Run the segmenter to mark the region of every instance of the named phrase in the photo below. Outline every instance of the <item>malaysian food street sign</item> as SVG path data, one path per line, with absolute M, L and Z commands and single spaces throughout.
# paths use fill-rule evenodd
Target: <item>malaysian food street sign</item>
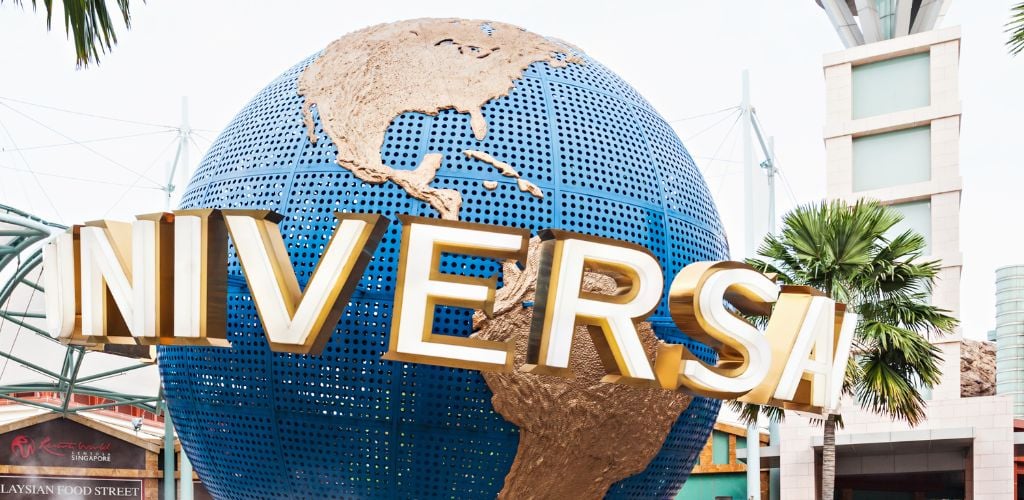
M 0 475 L 0 497 L 12 500 L 55 500 L 62 499 L 107 500 L 141 499 L 146 498 L 142 479 L 117 479 L 97 478 Z
M 808 287 L 782 286 L 746 264 L 726 261 L 692 263 L 677 273 L 667 292 L 672 320 L 682 332 L 716 350 L 718 363 L 706 364 L 681 344 L 662 344 L 652 360 L 647 357 L 636 327 L 655 310 L 666 294 L 661 266 L 649 250 L 634 244 L 555 229 L 541 231 L 541 265 L 524 372 L 570 377 L 574 328 L 587 327 L 607 373 L 603 382 L 652 386 L 700 395 L 823 413 L 836 412 L 857 317 L 819 291 Z M 270 347 L 275 351 L 318 355 L 331 335 L 390 221 L 374 214 L 335 213 L 338 223 L 304 289 L 300 285 L 278 226 L 283 217 L 271 211 L 202 209 L 145 215 L 132 222 L 98 221 L 72 227 L 44 248 L 47 322 L 51 334 L 70 344 L 228 345 L 226 315 L 228 240 L 233 244 Z M 498 281 L 440 272 L 442 253 L 526 262 L 531 234 L 525 229 L 401 215 L 402 240 L 389 347 L 384 359 L 498 372 L 513 370 L 513 343 L 435 334 L 433 320 L 435 306 L 474 308 L 491 315 Z M 580 287 L 587 272 L 613 277 L 618 289 L 612 294 L 589 293 Z M 745 317 L 768 316 L 767 326 L 762 332 Z

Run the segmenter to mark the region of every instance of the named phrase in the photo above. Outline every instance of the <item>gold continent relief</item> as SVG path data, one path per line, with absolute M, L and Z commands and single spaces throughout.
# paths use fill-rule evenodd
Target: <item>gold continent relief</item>
M 474 138 L 484 140 L 488 127 L 481 108 L 490 100 L 506 96 L 530 64 L 543 61 L 556 68 L 572 64 L 583 64 L 583 60 L 570 54 L 568 47 L 509 24 L 455 19 L 418 19 L 374 26 L 348 34 L 330 44 L 318 58 L 304 70 L 298 81 L 298 94 L 304 97 L 303 118 L 310 142 L 317 143 L 312 108 L 316 106 L 322 127 L 338 149 L 337 163 L 365 182 L 380 184 L 391 180 L 414 198 L 428 203 L 445 219 L 458 220 L 462 197 L 457 190 L 430 187 L 440 165 L 441 154 L 427 154 L 415 170 L 395 169 L 383 163 L 380 153 L 388 126 L 398 116 L 409 111 L 433 115 L 449 108 L 469 115 Z M 544 196 L 539 188 L 516 174 L 518 188 L 537 197 Z M 486 32 L 481 27 L 486 24 L 492 28 Z
M 515 460 L 499 495 L 503 499 L 531 499 L 602 498 L 614 483 L 644 470 L 661 448 L 673 425 L 691 401 L 691 397 L 679 392 L 655 388 L 600 382 L 607 372 L 586 327 L 575 328 L 570 366 L 576 378 L 529 374 L 517 370 L 524 364 L 532 318 L 532 307 L 523 306 L 534 300 L 540 261 L 539 237 L 531 239 L 528 261 L 522 271 L 514 261 L 503 262 L 504 287 L 496 291 L 493 317 L 488 318 L 479 310 L 474 316 L 474 338 L 515 342 L 515 370 L 507 373 L 481 372 L 493 394 L 492 403 L 496 411 L 520 429 L 520 441 Z M 586 272 L 582 286 L 583 291 L 605 294 L 614 294 L 618 288 L 612 277 Z M 662 341 L 657 338 L 648 322 L 642 322 L 638 331 L 648 357 L 652 361 Z
M 375 26 L 354 32 L 332 42 L 299 78 L 298 93 L 304 97 L 303 116 L 310 142 L 317 142 L 311 107 L 316 106 L 324 131 L 338 149 L 336 163 L 371 185 L 393 182 L 414 198 L 428 203 L 445 219 L 458 220 L 462 197 L 457 190 L 430 187 L 441 165 L 442 154 L 426 154 L 414 170 L 396 169 L 384 164 L 380 153 L 389 124 L 403 112 L 417 112 L 433 116 L 446 109 L 468 114 L 475 139 L 484 140 L 488 126 L 480 108 L 490 100 L 506 96 L 530 64 L 543 61 L 556 68 L 585 63 L 566 46 L 505 23 L 448 19 L 419 19 Z M 661 448 L 672 426 L 692 399 L 676 391 L 600 382 L 606 371 L 585 327 L 575 331 L 571 367 L 577 377 L 571 379 L 513 371 L 509 373 L 482 372 L 493 394 L 492 403 L 496 411 L 520 429 L 519 448 L 498 498 L 602 498 L 615 482 L 643 471 Z M 503 263 L 504 286 L 496 292 L 494 314 L 489 318 L 479 311 L 474 315 L 475 338 L 515 342 L 515 367 L 524 365 L 533 309 L 523 305 L 534 300 L 539 262 L 539 239 L 533 238 L 524 270 L 513 262 Z M 541 199 L 542 189 L 522 177 L 515 168 L 483 151 L 467 150 L 462 154 L 493 166 L 501 176 L 515 180 L 519 189 Z M 587 273 L 582 289 L 598 293 L 615 294 L 616 284 L 611 277 Z M 652 360 L 661 342 L 646 321 L 638 329 L 648 355 Z M 497 189 L 497 181 L 483 181 L 486 189 Z

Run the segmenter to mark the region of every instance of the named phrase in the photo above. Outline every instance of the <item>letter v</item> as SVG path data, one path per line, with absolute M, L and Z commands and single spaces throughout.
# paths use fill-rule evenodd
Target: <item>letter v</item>
M 326 344 L 388 225 L 388 219 L 377 215 L 335 213 L 338 224 L 305 288 L 301 291 L 278 226 L 283 217 L 273 211 L 223 210 L 224 218 L 270 346 L 273 351 L 319 355 Z

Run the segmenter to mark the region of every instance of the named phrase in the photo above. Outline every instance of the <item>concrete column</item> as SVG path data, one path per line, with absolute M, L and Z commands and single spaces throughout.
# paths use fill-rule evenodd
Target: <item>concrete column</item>
M 175 498 L 175 459 L 174 430 L 172 421 L 169 413 L 165 408 L 164 415 L 164 451 L 163 470 L 164 474 L 163 481 L 163 490 L 165 500 L 170 500 Z
M 179 457 L 180 469 L 179 498 L 181 500 L 193 500 L 193 482 L 192 478 L 193 474 L 193 469 L 190 461 L 185 451 L 184 447 L 182 447 Z
M 747 446 L 747 467 L 746 471 L 747 493 L 748 500 L 761 500 L 760 481 L 760 434 L 756 422 L 748 424 L 746 436 Z

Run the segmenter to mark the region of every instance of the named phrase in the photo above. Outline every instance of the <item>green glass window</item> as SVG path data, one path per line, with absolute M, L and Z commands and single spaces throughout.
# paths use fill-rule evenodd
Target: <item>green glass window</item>
M 931 145 L 930 126 L 926 126 L 855 138 L 853 140 L 853 167 L 852 178 L 853 190 L 857 192 L 928 181 L 931 174 Z
M 928 106 L 930 102 L 930 54 L 925 52 L 852 67 L 852 106 L 853 118 L 857 119 L 921 107 Z
M 910 229 L 915 231 L 923 236 L 926 242 L 925 255 L 931 255 L 931 211 L 930 200 L 921 200 L 891 205 L 891 207 L 899 212 L 904 216 L 903 220 L 892 227 L 889 231 L 886 236 L 892 238 Z
M 712 450 L 713 460 L 713 464 L 729 464 L 729 443 L 728 434 L 715 430 L 713 433 Z

